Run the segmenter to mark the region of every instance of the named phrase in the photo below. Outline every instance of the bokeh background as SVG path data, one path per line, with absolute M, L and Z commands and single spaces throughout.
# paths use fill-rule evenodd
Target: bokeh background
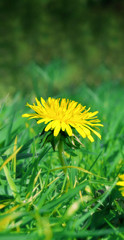
M 101 84 L 111 82 L 114 86 L 117 84 L 124 85 L 124 0 L 35 0 L 0 0 L 0 8 L 2 20 L 1 21 L 2 32 L 0 38 L 0 46 L 1 50 L 0 59 L 0 99 L 8 95 L 11 97 L 19 91 L 24 97 L 31 94 L 44 97 L 61 95 L 66 91 L 73 92 L 77 88 L 83 85 L 87 85 L 91 88 L 95 88 Z

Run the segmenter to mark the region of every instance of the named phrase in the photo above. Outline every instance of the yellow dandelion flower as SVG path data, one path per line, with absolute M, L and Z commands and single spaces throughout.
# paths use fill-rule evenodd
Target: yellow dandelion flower
M 124 196 L 124 174 L 118 176 L 120 179 L 120 181 L 119 181 L 115 184 L 120 186 L 122 187 L 118 189 L 121 191 L 122 196 Z
M 73 136 L 73 129 L 77 129 L 75 130 L 84 138 L 88 137 L 87 138 L 93 143 L 94 139 L 91 134 L 91 131 L 101 139 L 101 135 L 95 130 L 92 128 L 97 128 L 97 130 L 100 130 L 96 127 L 100 126 L 104 126 L 98 122 L 101 120 L 97 119 L 97 115 L 98 111 L 92 112 L 90 112 L 90 108 L 89 107 L 86 111 L 86 106 L 83 106 L 77 102 L 69 100 L 64 98 L 60 99 L 60 98 L 56 99 L 49 97 L 47 101 L 45 101 L 41 96 L 41 101 L 40 101 L 36 98 L 35 97 L 36 103 L 36 104 L 31 105 L 27 103 L 28 107 L 35 111 L 35 113 L 23 114 L 22 117 L 29 117 L 29 119 L 33 119 L 33 118 L 37 119 L 37 124 L 43 123 L 44 122 L 46 126 L 45 131 L 53 130 L 53 135 L 56 136 L 58 135 L 60 131 L 66 132 L 69 136 Z

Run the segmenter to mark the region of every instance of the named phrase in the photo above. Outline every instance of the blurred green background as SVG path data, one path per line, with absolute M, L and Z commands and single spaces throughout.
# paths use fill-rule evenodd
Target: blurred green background
M 65 91 L 73 92 L 77 88 L 85 84 L 91 87 L 97 87 L 102 83 L 111 82 L 124 85 L 124 1 L 118 0 L 31 0 L 0 0 L 0 8 L 2 19 L 1 23 L 2 31 L 0 38 L 0 46 L 1 50 L 0 63 L 0 99 L 8 95 L 12 97 L 15 93 L 20 92 L 24 96 L 33 94 L 44 97 L 61 95 Z

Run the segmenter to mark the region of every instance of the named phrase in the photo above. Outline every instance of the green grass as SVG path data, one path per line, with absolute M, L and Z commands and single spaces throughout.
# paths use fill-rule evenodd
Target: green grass
M 21 117 L 22 114 L 27 112 L 28 110 L 25 106 L 27 99 L 24 99 L 18 93 L 10 103 L 7 102 L 7 98 L 1 101 L 0 112 L 0 151 L 1 155 L 0 162 L 0 206 L 1 210 L 0 219 L 0 239 L 3 240 L 34 240 L 42 240 L 85 239 L 89 240 L 93 239 L 116 240 L 124 239 L 124 200 L 116 185 L 118 173 L 124 173 L 124 148 L 123 144 L 124 138 L 124 128 L 123 121 L 124 117 L 123 98 L 124 89 L 117 84 L 108 83 L 101 86 L 93 90 L 84 85 L 81 86 L 71 93 L 67 90 L 59 97 L 66 97 L 79 102 L 88 107 L 91 107 L 91 111 L 99 110 L 99 118 L 104 125 L 100 130 L 102 137 L 101 141 L 95 137 L 95 142 L 91 143 L 86 139 L 79 138 L 85 146 L 76 150 L 65 147 L 65 160 L 68 167 L 67 174 L 64 174 L 58 156 L 58 152 L 53 150 L 49 142 L 44 146 L 40 135 L 39 134 L 43 129 L 42 125 L 37 125 L 34 119 L 29 121 Z M 91 172 L 92 174 L 85 173 L 83 169 Z M 33 104 L 32 98 L 27 100 Z

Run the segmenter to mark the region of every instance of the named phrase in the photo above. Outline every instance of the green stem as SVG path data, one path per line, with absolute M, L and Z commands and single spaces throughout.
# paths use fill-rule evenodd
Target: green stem
M 61 165 L 64 167 L 66 165 L 64 159 L 63 154 L 64 156 L 64 145 L 62 140 L 60 138 L 58 146 L 58 150 L 59 158 L 61 162 Z M 66 174 L 67 169 L 63 169 L 63 170 Z

